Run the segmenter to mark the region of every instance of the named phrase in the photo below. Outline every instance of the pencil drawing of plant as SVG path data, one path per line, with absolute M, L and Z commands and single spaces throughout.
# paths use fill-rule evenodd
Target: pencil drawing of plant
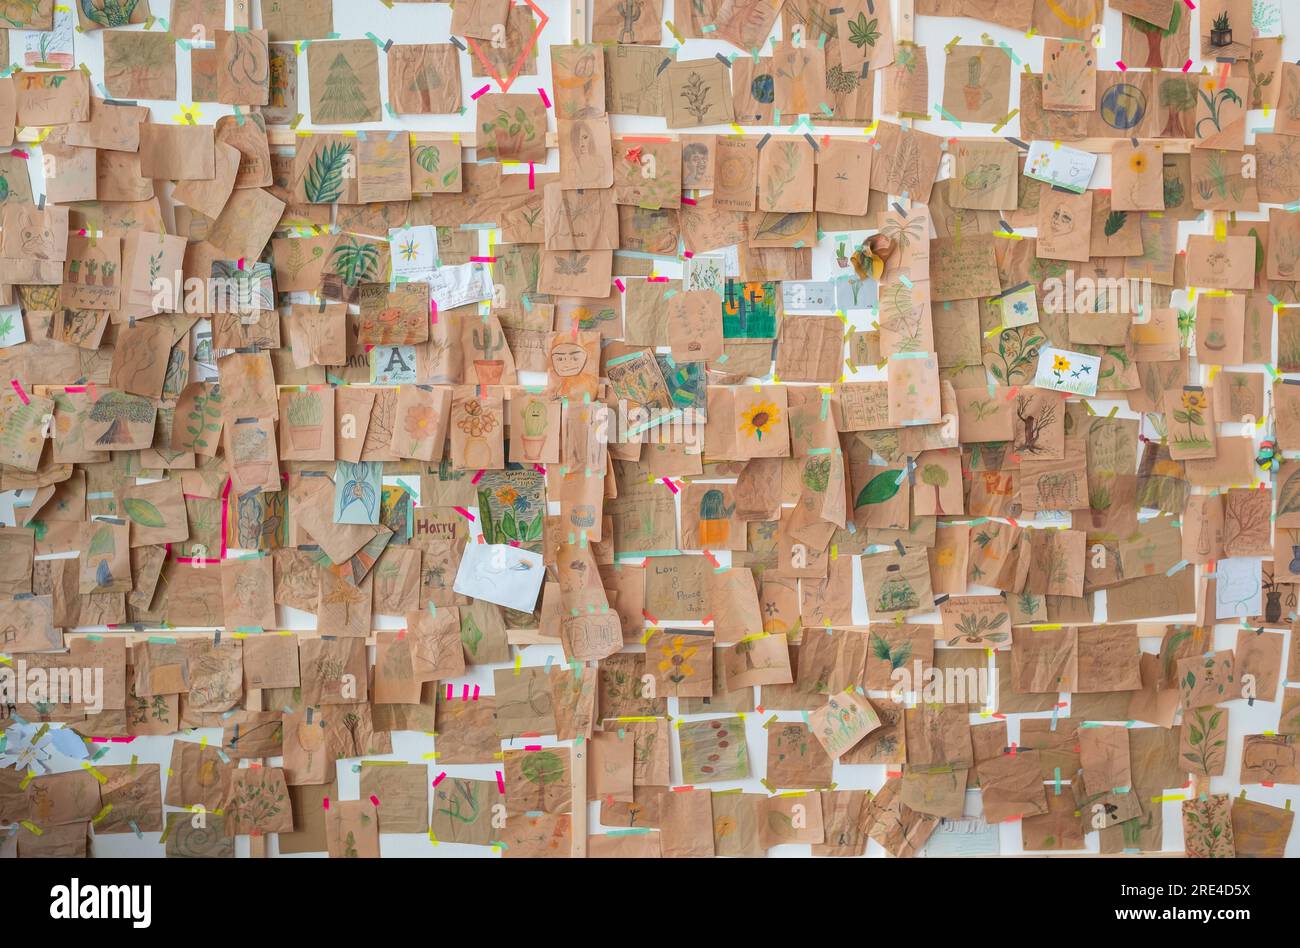
M 710 110 L 709 97 L 711 90 L 700 73 L 692 71 L 684 87 L 678 96 L 686 100 L 686 109 L 696 120 L 698 124 L 704 124 Z
M 767 178 L 767 202 L 769 210 L 775 210 L 779 204 L 785 188 L 797 175 L 800 162 L 800 156 L 797 144 L 793 141 L 782 143 L 783 159 L 778 161 Z
M 1221 771 L 1226 753 L 1222 748 L 1227 743 L 1223 738 L 1215 739 L 1219 722 L 1225 710 L 1211 707 L 1192 711 L 1183 725 L 1187 732 L 1186 738 L 1193 751 L 1183 753 L 1183 757 L 1193 765 L 1194 773 L 1211 775 Z M 1207 712 L 1214 712 L 1207 716 Z

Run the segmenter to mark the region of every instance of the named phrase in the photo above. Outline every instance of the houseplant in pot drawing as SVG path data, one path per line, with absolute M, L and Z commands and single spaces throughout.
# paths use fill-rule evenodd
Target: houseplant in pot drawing
M 978 108 L 991 98 L 991 93 L 985 91 L 981 85 L 982 71 L 982 58 L 978 55 L 970 57 L 967 64 L 968 76 L 967 83 L 963 89 L 966 106 L 973 110 Z
M 489 326 L 485 325 L 472 331 L 472 341 L 474 346 L 482 355 L 482 359 L 475 359 L 474 363 L 480 385 L 498 385 L 502 377 L 504 365 L 502 360 L 492 358 L 493 354 L 504 348 L 503 334 L 494 334 Z
M 546 433 L 548 408 L 546 402 L 539 399 L 532 399 L 522 408 L 523 432 L 522 439 L 525 461 L 538 461 L 546 441 Z
M 730 526 L 729 519 L 735 509 L 735 503 L 727 507 L 723 493 L 719 490 L 713 489 L 705 492 L 699 503 L 699 539 L 703 548 L 709 548 L 713 546 L 726 546 L 729 541 Z
M 468 436 L 464 448 L 464 462 L 467 467 L 483 467 L 491 463 L 493 455 L 485 436 L 497 428 L 497 418 L 493 411 L 476 399 L 469 399 L 464 406 L 464 415 L 456 424 Z
M 236 425 L 232 434 L 232 444 L 235 464 L 240 468 L 241 478 L 247 483 L 264 483 L 269 475 L 271 462 L 266 454 L 267 433 L 259 428 L 251 425 Z
M 508 157 L 518 154 L 525 144 L 531 143 L 536 138 L 536 130 L 522 108 L 516 108 L 513 114 L 505 110 L 499 111 L 494 121 L 483 123 L 481 130 L 494 141 L 493 155 L 499 157 L 503 156 Z
M 317 396 L 307 393 L 291 398 L 288 409 L 289 433 L 294 448 L 309 450 L 319 448 L 321 440 L 323 412 L 323 404 Z
M 1218 48 L 1226 47 L 1232 44 L 1232 29 L 1230 24 L 1228 12 L 1225 10 L 1214 18 L 1210 32 L 1211 46 Z

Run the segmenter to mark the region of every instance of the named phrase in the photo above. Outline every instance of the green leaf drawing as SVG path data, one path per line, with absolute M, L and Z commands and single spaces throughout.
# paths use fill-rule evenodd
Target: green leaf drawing
M 106 527 L 101 527 L 92 538 L 87 553 L 88 558 L 92 559 L 96 557 L 105 555 L 112 556 L 115 552 L 115 542 L 113 529 Z
M 851 43 L 860 50 L 867 46 L 873 47 L 880 35 L 878 28 L 878 18 L 872 18 L 869 22 L 864 14 L 860 12 L 855 19 L 848 21 Z
M 345 143 L 335 142 L 326 145 L 313 156 L 307 172 L 304 184 L 307 201 L 316 204 L 336 203 L 342 195 L 344 184 L 344 172 L 351 155 L 351 146 Z
M 891 499 L 897 494 L 901 487 L 899 472 L 890 470 L 883 472 L 875 476 L 859 493 L 855 501 L 855 508 L 870 505 L 883 503 Z
M 1300 468 L 1297 468 L 1287 479 L 1278 491 L 1278 500 L 1277 515 L 1300 512 Z
M 123 508 L 129 518 L 138 525 L 153 528 L 164 527 L 167 523 L 155 505 L 148 501 L 137 498 L 125 498 L 123 502 Z
M 414 157 L 416 162 L 421 168 L 430 173 L 433 173 L 439 170 L 440 162 L 440 149 L 433 146 L 421 146 L 416 149 Z
M 892 648 L 888 642 L 877 633 L 873 632 L 870 635 L 870 645 L 873 655 L 879 660 L 889 662 L 892 670 L 902 667 L 912 656 L 912 645 L 911 641 L 905 641 Z

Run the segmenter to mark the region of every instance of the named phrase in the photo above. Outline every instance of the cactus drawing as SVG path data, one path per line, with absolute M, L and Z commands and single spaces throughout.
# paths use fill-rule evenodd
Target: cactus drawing
M 288 408 L 289 432 L 294 448 L 312 450 L 320 447 L 324 407 L 322 401 L 315 394 L 302 394 L 290 400 Z
M 730 518 L 735 509 L 735 502 L 727 507 L 722 491 L 715 489 L 704 492 L 699 504 L 699 538 L 702 547 L 725 546 L 730 540 Z
M 475 349 L 482 353 L 483 358 L 474 360 L 474 364 L 477 372 L 479 384 L 492 385 L 501 383 L 504 365 L 503 361 L 492 356 L 505 347 L 503 333 L 494 333 L 491 328 L 486 324 L 480 328 L 472 330 L 472 341 Z
M 546 441 L 548 405 L 542 399 L 531 399 L 522 409 L 523 433 L 522 438 L 525 460 L 534 461 L 540 460 L 542 449 Z

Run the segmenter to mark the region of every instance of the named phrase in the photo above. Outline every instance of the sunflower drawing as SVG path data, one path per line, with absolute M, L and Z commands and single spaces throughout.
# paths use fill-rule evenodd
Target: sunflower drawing
M 685 647 L 685 636 L 677 635 L 666 641 L 661 648 L 662 657 L 658 665 L 660 671 L 667 674 L 668 679 L 675 684 L 679 684 L 686 680 L 694 674 L 694 668 L 688 662 L 699 650 L 695 647 Z
M 750 436 L 756 437 L 761 441 L 764 433 L 770 433 L 780 421 L 780 410 L 774 405 L 769 402 L 756 402 L 746 411 L 742 415 L 742 423 L 739 430 Z

